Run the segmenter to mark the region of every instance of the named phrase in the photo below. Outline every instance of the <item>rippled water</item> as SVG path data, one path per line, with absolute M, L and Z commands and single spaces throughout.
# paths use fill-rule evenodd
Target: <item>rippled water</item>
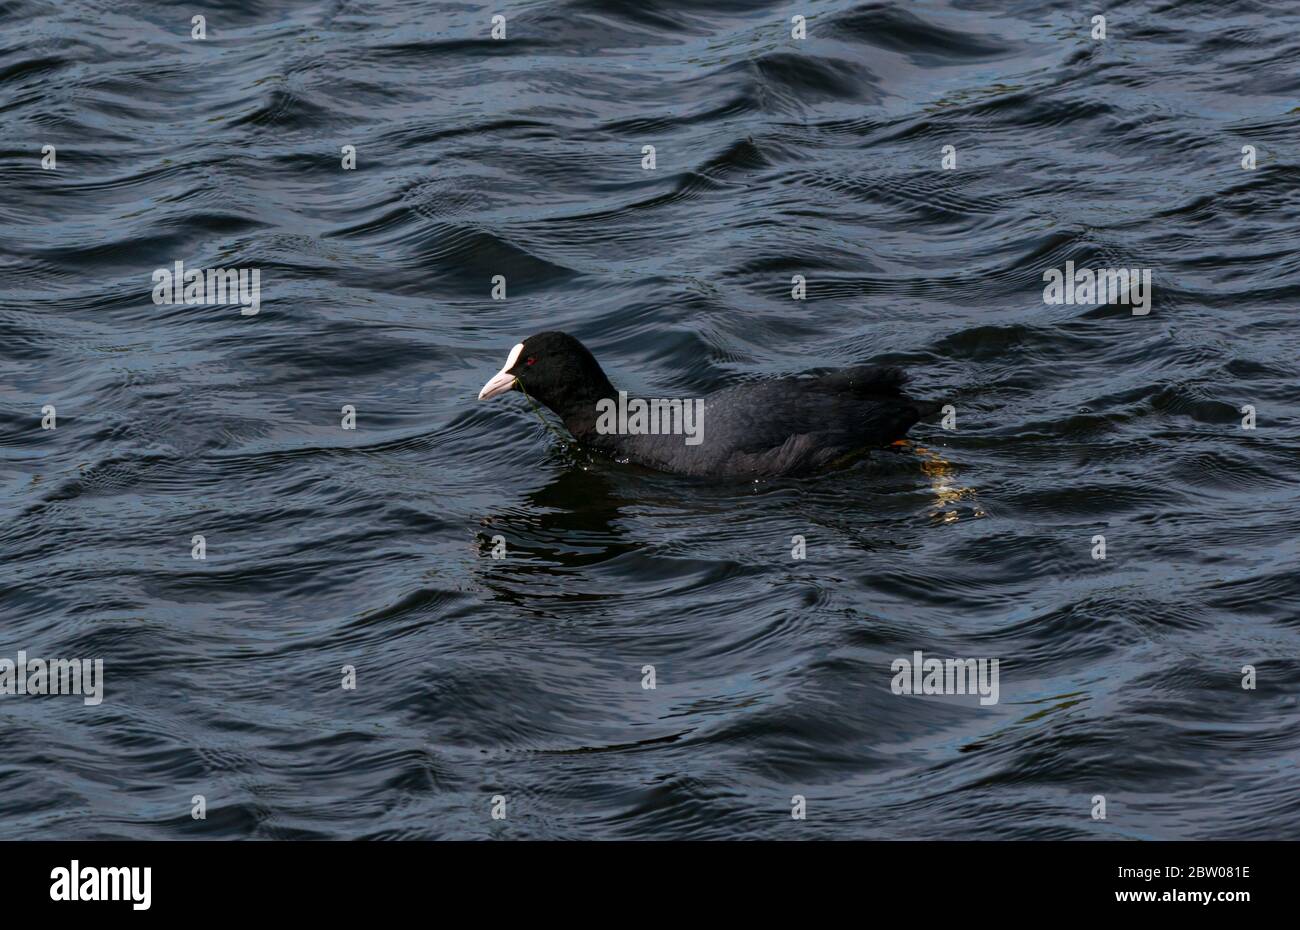
M 0 573 L 4 656 L 102 657 L 105 698 L 0 696 L 0 833 L 7 837 L 1150 838 L 1295 836 L 1300 823 L 1300 571 L 1297 295 L 1300 291 L 1300 10 L 1290 3 L 1143 2 L 1108 7 L 1107 40 L 1090 38 L 1092 10 L 1069 2 L 765 3 L 683 0 L 181 4 L 15 0 L 0 5 Z M 910 445 L 825 477 L 746 484 L 681 479 L 587 458 L 560 445 L 516 394 L 479 404 L 474 395 L 520 338 L 555 327 L 583 338 L 619 386 L 684 397 L 769 374 L 872 361 L 907 365 L 917 394 L 954 405 L 956 430 L 920 424 Z M 1000 659 L 1000 703 L 892 694 L 890 663 L 913 654 Z M 262 311 L 153 303 L 151 273 L 173 264 L 261 269 Z M 1045 305 L 1043 271 L 1075 265 L 1152 269 L 1153 307 Z M 790 300 L 793 275 L 807 277 L 808 301 Z M 507 39 L 489 38 L 493 13 L 506 15 Z M 193 14 L 206 14 L 207 40 L 190 38 Z M 790 818 L 794 794 L 807 797 L 808 820 Z M 356 146 L 357 170 L 341 170 L 342 146 Z M 793 15 L 807 16 L 807 39 L 791 39 Z

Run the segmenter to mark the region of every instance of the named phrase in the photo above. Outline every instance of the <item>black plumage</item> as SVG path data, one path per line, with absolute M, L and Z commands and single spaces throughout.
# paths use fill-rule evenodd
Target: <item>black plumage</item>
M 733 386 L 703 397 L 701 441 L 693 446 L 681 434 L 631 435 L 601 432 L 601 410 L 618 404 L 618 393 L 588 349 L 574 337 L 561 332 L 545 332 L 527 338 L 480 394 L 481 399 L 518 388 L 557 414 L 577 442 L 621 461 L 633 462 L 662 471 L 688 475 L 754 478 L 805 474 L 853 460 L 873 448 L 884 447 L 903 437 L 917 421 L 940 410 L 939 403 L 911 399 L 903 394 L 907 374 L 897 367 L 861 366 L 796 377 L 782 377 Z

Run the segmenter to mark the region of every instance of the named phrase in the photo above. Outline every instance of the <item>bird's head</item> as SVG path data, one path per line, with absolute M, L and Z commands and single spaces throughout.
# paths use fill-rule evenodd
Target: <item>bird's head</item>
M 484 385 L 478 396 L 480 400 L 486 400 L 517 388 L 560 415 L 568 423 L 575 415 L 584 421 L 588 416 L 595 417 L 595 402 L 616 393 L 592 354 L 579 340 L 563 332 L 549 331 L 531 336 L 511 349 L 501 370 Z

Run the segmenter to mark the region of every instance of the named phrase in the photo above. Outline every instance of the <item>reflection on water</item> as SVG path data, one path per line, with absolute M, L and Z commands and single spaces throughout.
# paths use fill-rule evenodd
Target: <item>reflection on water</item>
M 935 522 L 947 524 L 957 522 L 959 518 L 959 509 L 953 506 L 963 501 L 970 501 L 968 517 L 977 518 L 987 515 L 979 505 L 974 487 L 954 485 L 953 480 L 958 467 L 934 450 L 909 441 L 910 450 L 920 457 L 920 469 L 930 480 L 935 499 L 934 508 L 929 515 Z

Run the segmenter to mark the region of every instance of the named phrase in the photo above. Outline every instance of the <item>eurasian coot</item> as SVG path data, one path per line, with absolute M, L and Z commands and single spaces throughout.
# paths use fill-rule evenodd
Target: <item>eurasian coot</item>
M 900 368 L 865 366 L 800 377 L 785 377 L 737 385 L 698 399 L 631 398 L 613 386 L 589 350 L 580 341 L 564 332 L 538 333 L 513 347 L 501 371 L 485 384 L 478 397 L 485 400 L 516 388 L 552 410 L 579 443 L 624 462 L 633 462 L 662 471 L 696 476 L 757 477 L 804 474 L 857 458 L 871 448 L 882 448 L 903 437 L 914 423 L 940 410 L 939 403 L 909 399 L 901 392 L 907 376 Z

